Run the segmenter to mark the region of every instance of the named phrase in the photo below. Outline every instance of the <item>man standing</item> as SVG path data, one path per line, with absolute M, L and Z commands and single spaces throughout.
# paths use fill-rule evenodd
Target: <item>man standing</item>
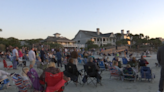
M 76 64 L 77 66 L 78 62 L 77 57 L 78 59 L 78 54 L 75 48 L 74 50 L 71 54 L 71 56 L 74 60 L 74 64 Z
M 42 50 L 40 52 L 40 57 L 42 62 L 44 62 L 44 54 L 45 56 L 44 48 L 42 48 Z
M 30 63 L 30 68 L 32 68 L 34 66 L 36 58 L 34 50 L 34 48 L 32 47 L 28 54 L 29 59 Z
M 18 47 L 15 47 L 12 52 L 13 56 L 13 69 L 17 69 L 17 65 L 18 59 L 19 55 L 18 57 L 18 49 L 17 51 Z
M 163 92 L 164 82 L 164 55 L 163 57 L 164 53 L 164 45 L 161 47 L 160 47 L 157 53 L 157 58 L 159 65 L 160 63 L 161 68 L 161 72 L 159 86 L 159 91 L 157 92 Z
M 60 49 L 57 49 L 57 53 L 56 54 L 58 67 L 61 66 L 62 68 L 62 61 L 61 60 L 62 56 L 59 50 Z

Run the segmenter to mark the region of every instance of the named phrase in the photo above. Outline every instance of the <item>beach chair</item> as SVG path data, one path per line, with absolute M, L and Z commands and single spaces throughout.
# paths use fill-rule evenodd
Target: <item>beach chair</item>
M 82 64 L 82 59 L 78 58 L 78 63 L 81 64 Z
M 124 67 L 123 70 L 122 74 L 123 72 L 122 81 L 126 80 L 133 81 L 135 82 L 137 78 L 137 74 L 135 74 L 135 73 L 131 67 L 129 68 Z
M 46 92 L 63 92 L 64 89 L 63 88 L 66 82 L 63 78 L 63 72 L 61 72 L 57 74 L 53 74 L 49 72 L 46 72 L 45 75 L 46 88 Z
M 112 76 L 115 77 L 119 78 L 120 76 L 120 75 L 116 68 L 114 67 L 109 67 L 110 77 L 111 80 Z
M 32 85 L 31 86 L 31 82 L 27 80 L 23 80 L 23 78 L 18 74 L 13 74 L 11 77 L 13 81 L 14 81 L 16 86 L 18 87 L 19 91 L 20 92 L 28 92 L 29 89 L 30 91 L 31 92 L 33 91 L 30 89 Z
M 10 69 L 14 66 L 11 65 L 7 66 L 6 60 L 3 60 L 4 68 L 6 69 Z
M 122 62 L 125 66 L 128 62 L 128 61 L 124 56 L 122 59 Z
M 27 74 L 27 75 L 30 79 L 33 85 L 33 89 L 37 91 L 43 91 L 43 87 L 40 85 L 39 81 L 39 77 L 35 69 L 33 68 L 31 68 Z
M 65 83 L 68 85 L 72 80 L 72 83 L 73 81 L 76 86 L 77 86 L 77 83 L 81 84 L 81 79 L 82 79 L 80 75 L 80 74 L 83 70 L 83 69 L 79 71 L 75 71 L 75 66 L 71 66 L 65 65 L 65 68 L 64 75 L 71 78 L 71 81 L 69 82 Z
M 90 76 L 89 74 L 95 71 L 94 69 L 96 68 L 94 66 L 90 66 L 84 65 L 84 75 L 88 76 L 87 77 L 87 84 L 89 85 L 91 83 L 95 85 L 97 88 L 97 81 L 96 77 Z M 100 80 L 100 85 L 102 85 L 101 82 Z M 85 84 L 84 82 L 83 87 Z
M 139 79 L 141 82 L 143 78 L 144 79 L 150 81 L 150 79 L 152 83 L 155 77 L 154 73 L 153 75 L 150 68 L 151 67 L 142 66 L 140 69 L 140 77 Z
M 83 61 L 84 64 L 88 63 L 87 62 L 87 58 L 84 58 Z
M 10 79 L 5 79 L 1 81 L 0 82 L 0 90 L 2 90 L 6 85 L 6 87 L 7 88 L 6 84 L 7 85 L 10 81 L 8 80 Z
M 98 64 L 99 68 L 100 68 L 102 74 L 102 71 L 106 70 L 106 69 L 105 65 L 103 61 L 99 61 Z

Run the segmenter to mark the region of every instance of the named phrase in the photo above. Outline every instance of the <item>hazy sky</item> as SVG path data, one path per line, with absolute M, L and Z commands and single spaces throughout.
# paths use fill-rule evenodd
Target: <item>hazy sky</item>
M 133 34 L 138 33 L 142 33 L 151 37 L 164 37 L 164 0 L 0 0 L 0 28 L 4 31 L 0 33 L 0 37 L 15 37 L 21 39 L 41 38 L 45 38 L 52 35 L 57 32 L 62 34 L 61 35 L 71 39 L 75 36 L 80 29 L 96 31 L 96 28 L 100 28 L 100 32 L 105 33 L 111 32 L 115 33 L 120 32 L 121 29 L 128 30 Z

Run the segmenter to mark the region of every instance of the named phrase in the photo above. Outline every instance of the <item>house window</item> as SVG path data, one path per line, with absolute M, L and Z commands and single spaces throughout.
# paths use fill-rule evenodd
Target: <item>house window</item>
M 78 43 L 80 43 L 80 40 L 78 40 Z
M 105 38 L 103 38 L 103 41 L 105 41 Z
M 96 40 L 99 41 L 99 39 Z

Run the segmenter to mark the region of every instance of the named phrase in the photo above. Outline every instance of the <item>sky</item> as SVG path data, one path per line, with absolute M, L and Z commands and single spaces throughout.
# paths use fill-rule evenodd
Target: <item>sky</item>
M 45 39 L 48 36 L 53 36 L 54 33 L 59 33 L 63 36 L 72 39 L 77 34 L 79 30 L 85 30 L 96 31 L 96 28 L 100 28 L 100 32 L 105 33 L 111 33 L 109 32 L 117 33 L 124 29 L 125 31 L 130 30 L 131 33 L 136 34 L 143 33 L 144 35 L 148 35 L 152 38 L 157 37 L 164 37 L 164 0 L 0 0 L 0 29 L 4 30 L 0 33 L 0 37 L 8 38 L 9 37 L 14 37 L 20 39 L 30 39 L 41 38 Z

